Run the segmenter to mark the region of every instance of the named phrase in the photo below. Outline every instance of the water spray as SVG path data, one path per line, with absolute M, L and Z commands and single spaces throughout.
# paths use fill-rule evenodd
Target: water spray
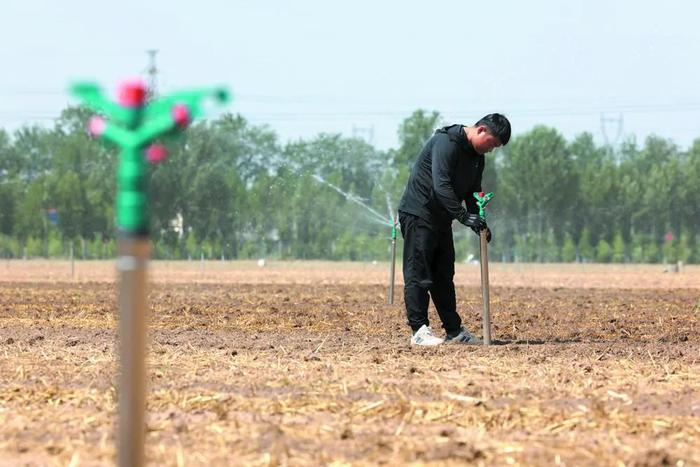
M 147 285 L 146 270 L 150 252 L 147 171 L 148 163 L 162 162 L 168 155 L 165 146 L 153 143 L 156 139 L 172 135 L 185 129 L 193 119 L 203 114 L 203 102 L 210 99 L 224 104 L 230 97 L 225 88 L 198 89 L 177 93 L 146 103 L 147 89 L 141 81 L 128 81 L 120 87 L 117 103 L 108 100 L 97 85 L 92 83 L 75 83 L 70 90 L 87 107 L 102 115 L 92 117 L 89 123 L 89 130 L 92 136 L 102 139 L 121 148 L 117 176 L 116 217 L 118 246 L 117 268 L 119 275 L 119 343 L 120 367 L 118 405 L 117 460 L 119 466 L 143 466 L 144 460 L 146 377 L 146 351 Z
M 480 255 L 481 275 L 482 295 L 483 303 L 482 318 L 483 340 L 484 345 L 491 345 L 491 330 L 490 309 L 489 286 L 488 268 L 487 235 L 487 230 L 483 228 L 480 232 Z M 477 205 L 479 209 L 479 215 L 484 221 L 486 220 L 485 207 L 495 194 L 491 192 L 486 193 L 482 192 L 476 192 L 472 194 L 476 200 Z
M 391 200 L 387 192 L 386 195 L 387 206 L 389 215 L 388 219 L 371 207 L 366 204 L 357 196 L 346 192 L 324 179 L 319 174 L 314 174 L 313 178 L 319 182 L 328 186 L 348 200 L 365 209 L 371 215 L 370 220 L 385 226 L 391 227 L 391 250 L 390 273 L 388 296 L 388 303 L 393 305 L 394 299 L 395 266 L 396 258 L 396 244 L 398 224 L 398 216 L 392 213 Z
M 314 174 L 313 178 L 319 182 L 326 185 L 341 195 L 348 200 L 365 209 L 370 214 L 373 221 L 389 227 L 393 226 L 393 219 L 389 218 L 388 220 L 381 214 L 363 202 L 358 196 L 348 193 L 331 183 L 327 181 L 318 174 Z

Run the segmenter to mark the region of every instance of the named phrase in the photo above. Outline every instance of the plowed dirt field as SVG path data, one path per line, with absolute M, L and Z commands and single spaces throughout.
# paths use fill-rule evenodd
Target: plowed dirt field
M 151 465 L 465 465 L 700 465 L 700 267 L 686 267 L 679 273 L 663 273 L 663 266 L 593 266 L 491 265 L 493 335 L 499 343 L 490 347 L 445 345 L 427 349 L 410 347 L 398 272 L 395 304 L 387 305 L 388 264 L 314 263 L 268 263 L 264 268 L 248 262 L 151 263 L 149 377 L 146 457 Z M 116 288 L 113 262 L 77 263 L 73 276 L 68 262 L 14 261 L 0 264 L 0 465 L 113 465 L 116 394 Z M 456 279 L 459 310 L 468 328 L 480 335 L 481 307 L 478 265 L 458 265 Z M 440 328 L 436 312 L 431 308 L 431 325 Z

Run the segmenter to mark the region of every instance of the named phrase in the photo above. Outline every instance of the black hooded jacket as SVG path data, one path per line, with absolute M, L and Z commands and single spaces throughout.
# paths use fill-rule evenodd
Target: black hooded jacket
M 423 148 L 412 170 L 399 206 L 399 211 L 420 217 L 438 230 L 450 229 L 452 221 L 465 209 L 461 206 L 462 201 L 466 201 L 467 212 L 478 213 L 478 208 L 472 193 L 481 191 L 481 182 L 485 161 L 484 156 L 477 153 L 466 137 L 463 125 L 452 125 L 437 130 Z

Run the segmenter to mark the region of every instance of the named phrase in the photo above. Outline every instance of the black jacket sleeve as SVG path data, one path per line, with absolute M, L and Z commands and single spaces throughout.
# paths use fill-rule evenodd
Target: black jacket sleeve
M 432 176 L 433 188 L 438 200 L 453 219 L 457 218 L 465 211 L 454 190 L 451 179 L 451 174 L 455 171 L 457 153 L 455 145 L 446 137 L 436 139 L 432 149 Z
M 482 192 L 482 186 L 481 182 L 483 176 L 479 175 L 478 180 L 474 184 L 465 202 L 466 208 L 469 213 L 479 214 L 479 210 L 477 205 L 476 200 L 473 195 L 474 192 Z

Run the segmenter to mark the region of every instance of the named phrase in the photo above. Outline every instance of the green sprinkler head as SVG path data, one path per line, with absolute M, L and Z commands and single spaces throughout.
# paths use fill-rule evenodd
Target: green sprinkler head
M 71 88 L 71 92 L 82 101 L 84 105 L 100 114 L 91 118 L 88 128 L 91 135 L 109 142 L 120 148 L 120 158 L 118 171 L 117 216 L 117 225 L 120 230 L 128 233 L 143 234 L 148 231 L 148 206 L 146 180 L 147 162 L 158 163 L 167 157 L 166 147 L 153 141 L 180 132 L 187 128 L 194 119 L 203 115 L 205 101 L 212 100 L 218 103 L 226 103 L 230 97 L 226 88 L 208 88 L 185 91 L 151 101 L 147 101 L 147 88 L 141 80 L 123 82 L 119 89 L 117 102 L 109 101 L 95 83 L 76 83 Z
M 477 204 L 479 208 L 479 215 L 484 221 L 486 217 L 485 214 L 485 207 L 492 198 L 493 198 L 494 194 L 493 192 L 486 192 L 488 193 L 480 192 L 474 192 L 473 195 L 476 200 Z

